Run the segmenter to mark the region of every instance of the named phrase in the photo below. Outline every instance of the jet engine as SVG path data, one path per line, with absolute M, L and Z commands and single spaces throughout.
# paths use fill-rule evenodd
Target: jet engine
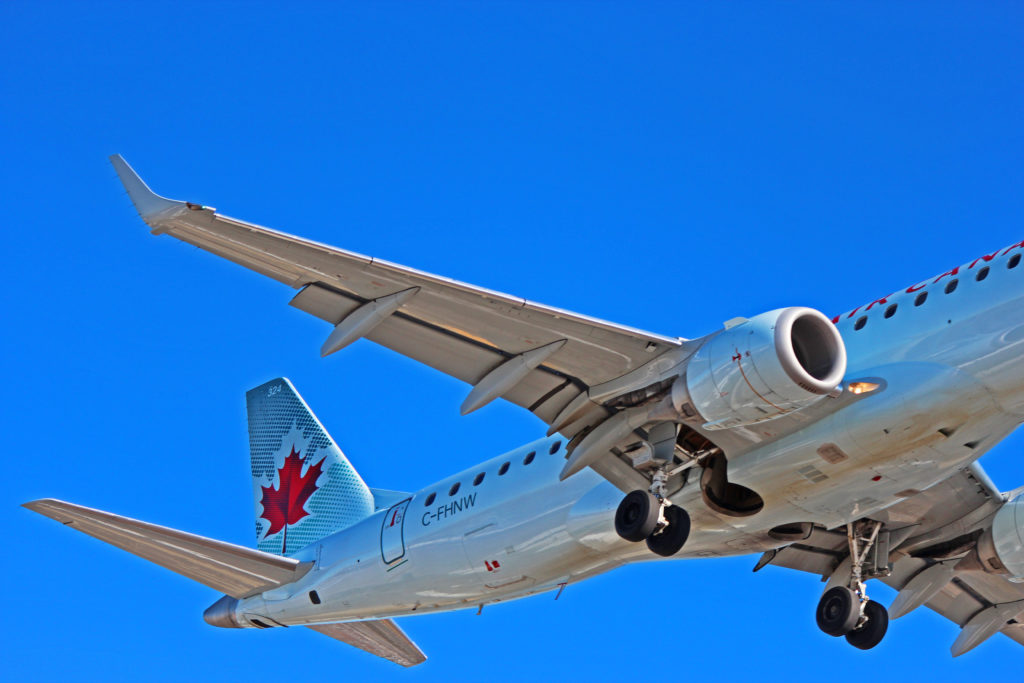
M 1012 580 L 1024 582 L 1024 491 L 1002 505 L 993 517 L 991 526 L 978 539 L 976 549 L 976 558 L 986 572 L 997 574 L 1008 575 Z
M 633 466 L 655 471 L 671 459 L 682 437 L 677 431 L 634 449 L 635 430 L 647 424 L 649 433 L 658 424 L 700 425 L 709 430 L 737 427 L 772 419 L 811 405 L 837 389 L 846 372 L 846 350 L 839 332 L 827 317 L 811 308 L 795 307 L 771 311 L 731 325 L 704 341 L 690 356 L 673 358 L 669 353 L 661 364 L 658 360 L 604 386 L 602 392 L 581 394 L 552 421 L 551 433 L 581 418 L 589 406 L 598 401 L 620 410 L 574 438 L 570 444 L 568 461 L 560 474 L 562 480 L 589 465 L 617 446 L 632 453 Z M 715 467 L 706 467 L 716 473 L 703 486 L 718 502 L 718 508 L 733 507 L 731 514 L 753 514 L 764 504 L 745 489 L 727 488 L 724 459 Z M 697 438 L 705 443 L 698 451 L 714 445 L 704 437 Z M 741 505 L 728 505 L 728 500 L 748 500 Z M 679 354 L 690 353 L 692 348 L 680 347 Z
M 846 350 L 839 332 L 827 317 L 812 308 L 792 307 L 767 312 L 727 328 L 703 344 L 690 360 L 685 376 L 672 385 L 672 403 L 685 418 L 703 417 L 705 429 L 721 429 L 751 424 L 770 419 L 811 405 L 836 389 L 846 372 Z

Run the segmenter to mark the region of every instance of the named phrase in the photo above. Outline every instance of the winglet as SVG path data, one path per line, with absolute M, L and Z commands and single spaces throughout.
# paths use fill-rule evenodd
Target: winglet
M 153 192 L 124 159 L 120 154 L 110 155 L 109 159 L 113 166 L 140 216 L 148 223 L 159 214 L 164 214 L 187 207 L 186 202 L 167 199 Z

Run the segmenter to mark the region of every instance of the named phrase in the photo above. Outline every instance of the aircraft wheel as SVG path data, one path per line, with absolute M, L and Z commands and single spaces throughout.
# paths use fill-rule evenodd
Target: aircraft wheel
M 819 628 L 827 634 L 836 637 L 845 635 L 855 628 L 859 619 L 859 601 L 855 593 L 849 588 L 845 586 L 835 586 L 824 593 L 818 605 L 816 612 L 816 620 Z
M 846 634 L 846 639 L 850 644 L 859 649 L 866 650 L 873 648 L 881 642 L 887 630 L 889 620 L 887 610 L 880 604 L 870 599 L 865 606 L 864 612 L 867 620 L 862 626 L 853 630 Z
M 615 530 L 623 539 L 633 542 L 639 542 L 651 535 L 657 526 L 660 503 L 653 494 L 640 490 L 635 490 L 625 496 L 618 506 L 615 517 Z
M 684 509 L 676 505 L 671 505 L 665 509 L 665 516 L 669 525 L 659 533 L 649 536 L 646 540 L 648 548 L 653 552 L 661 556 L 669 557 L 679 552 L 687 540 L 690 530 L 690 517 Z

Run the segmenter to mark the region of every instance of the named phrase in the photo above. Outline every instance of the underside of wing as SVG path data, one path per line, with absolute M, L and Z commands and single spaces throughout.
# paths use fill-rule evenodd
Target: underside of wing
M 528 409 L 550 423 L 567 404 L 588 388 L 624 375 L 679 344 L 681 340 L 645 332 L 542 305 L 229 218 L 203 205 L 165 199 L 153 194 L 119 155 L 110 158 L 141 216 L 156 234 L 168 234 L 300 290 L 291 304 L 336 326 L 321 352 L 330 353 L 362 336 L 478 387 L 476 398 L 463 406 L 464 413 L 500 396 Z
M 42 499 L 23 504 L 27 508 L 233 597 L 242 598 L 295 581 L 308 571 L 312 564 L 255 550 L 53 499 Z
M 411 667 L 426 661 L 427 657 L 392 619 L 311 625 L 308 628 L 405 667 Z
M 744 514 L 761 503 L 757 493 L 731 486 L 724 466 L 727 458 L 764 440 L 743 426 L 771 419 L 777 435 L 797 428 L 843 406 L 843 400 L 832 401 L 846 368 L 845 348 L 836 327 L 822 313 L 797 306 L 768 312 L 749 320 L 736 318 L 726 328 L 698 340 L 667 337 L 538 304 L 230 218 L 205 205 L 162 198 L 151 191 L 120 156 L 110 158 L 138 211 L 154 234 L 167 234 L 298 289 L 290 304 L 330 324 L 320 354 L 329 355 L 364 337 L 472 385 L 460 409 L 464 415 L 501 398 L 527 409 L 566 439 L 563 479 L 589 467 L 625 492 L 651 487 L 657 474 L 663 494 L 671 496 L 682 488 L 696 465 L 712 473 L 707 486 L 727 514 Z
M 999 631 L 1024 645 L 1024 584 L 994 570 L 990 563 L 979 561 L 979 545 L 984 545 L 983 537 L 992 530 L 994 517 L 1013 495 L 1001 494 L 978 464 L 974 463 L 945 481 L 899 503 L 875 516 L 884 525 L 881 533 L 889 552 L 874 576 L 899 592 L 890 607 L 890 618 L 897 618 L 920 606 L 926 606 L 958 625 L 962 629 L 950 648 L 954 657 L 965 653 Z M 848 539 L 845 531 L 814 528 L 805 538 L 786 547 L 765 553 L 754 571 L 770 564 L 821 575 L 822 579 L 834 581 L 841 572 L 849 573 Z

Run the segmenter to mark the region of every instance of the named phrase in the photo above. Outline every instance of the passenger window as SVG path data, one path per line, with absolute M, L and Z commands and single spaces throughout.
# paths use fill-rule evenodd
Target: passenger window
M 1016 267 L 1020 262 L 1022 256 L 1018 253 L 1016 254 L 1008 261 L 1007 266 L 1008 269 L 1012 269 Z
M 510 465 L 510 462 L 506 462 L 501 465 L 501 466 L 498 471 L 499 476 L 504 475 L 506 474 L 509 469 Z
M 884 318 L 891 318 L 896 312 L 899 304 L 894 303 L 889 306 L 886 310 L 884 314 Z
M 558 451 L 561 445 L 561 441 L 559 440 L 560 441 L 555 441 L 551 446 L 549 450 L 549 453 L 553 455 L 554 454 Z
M 449 491 L 449 496 L 454 496 L 459 490 L 460 486 L 460 482 L 455 482 L 457 483 L 453 484 Z
M 989 272 L 989 266 L 985 266 L 979 270 L 976 276 L 976 281 L 980 282 L 984 280 L 988 276 Z
M 424 502 L 424 506 L 427 507 L 431 505 L 434 501 L 436 497 L 436 492 L 431 492 L 426 498 Z
M 472 485 L 476 486 L 480 485 L 484 479 L 485 475 L 485 473 L 484 472 L 480 472 L 475 478 Z
M 857 319 L 854 325 L 854 330 L 859 330 L 863 328 L 866 324 L 867 320 L 867 316 L 862 316 Z
M 915 299 L 914 304 L 916 306 L 921 306 L 926 301 L 928 294 L 927 290 L 919 294 Z
M 958 283 L 958 279 L 953 279 L 947 284 L 944 290 L 946 294 L 949 294 L 956 290 Z
M 535 457 L 536 453 L 535 451 L 530 451 L 525 457 L 523 461 L 523 465 L 528 465 L 532 463 Z

